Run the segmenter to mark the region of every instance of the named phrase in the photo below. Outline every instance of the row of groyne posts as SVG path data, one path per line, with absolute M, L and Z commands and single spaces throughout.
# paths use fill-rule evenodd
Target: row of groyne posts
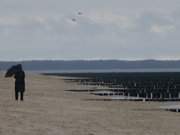
M 167 101 L 171 100 L 176 101 L 180 100 L 180 82 L 169 80 L 164 81 L 158 80 L 154 81 L 148 80 L 142 80 L 138 81 L 134 80 L 116 80 L 110 81 L 87 79 L 82 80 L 82 78 L 79 82 L 84 85 L 89 85 L 98 86 L 96 87 L 103 86 L 100 89 L 97 89 L 98 93 L 94 92 L 95 95 L 104 96 L 114 96 L 114 95 L 118 96 L 123 96 L 127 97 L 127 100 L 130 97 L 134 97 L 137 99 L 153 100 L 167 100 Z M 107 88 L 103 88 L 104 85 Z

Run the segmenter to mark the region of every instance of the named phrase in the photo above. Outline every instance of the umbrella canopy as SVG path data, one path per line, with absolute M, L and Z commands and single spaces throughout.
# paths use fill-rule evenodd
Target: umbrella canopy
M 7 71 L 5 75 L 5 77 L 13 77 L 14 74 L 19 70 L 19 66 L 17 65 L 13 65 L 15 66 L 10 67 Z

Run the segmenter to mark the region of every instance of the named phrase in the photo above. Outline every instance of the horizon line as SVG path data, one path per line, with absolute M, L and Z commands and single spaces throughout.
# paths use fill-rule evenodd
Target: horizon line
M 131 61 L 129 62 L 138 61 L 180 61 L 180 59 L 26 59 L 22 60 L 0 60 L 0 62 L 25 62 L 40 61 Z

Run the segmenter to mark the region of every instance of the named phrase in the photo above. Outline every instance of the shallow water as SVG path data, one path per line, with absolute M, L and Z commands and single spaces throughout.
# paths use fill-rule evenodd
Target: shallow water
M 157 69 L 151 69 L 145 68 L 147 69 L 142 68 L 144 69 L 82 69 L 78 70 L 80 69 L 76 70 L 34 70 L 28 71 L 26 72 L 37 73 L 104 73 L 113 72 L 111 73 L 116 72 L 180 72 L 180 69 L 174 68 L 165 69 L 161 68 Z

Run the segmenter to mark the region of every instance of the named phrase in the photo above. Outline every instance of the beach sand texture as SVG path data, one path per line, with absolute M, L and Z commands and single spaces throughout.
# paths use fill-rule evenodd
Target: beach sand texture
M 84 86 L 79 86 L 74 83 L 65 82 L 61 77 L 46 76 L 34 74 L 28 74 L 26 78 L 26 84 L 25 102 L 16 102 L 14 99 L 14 82 L 13 78 L 4 78 L 2 73 L 0 76 L 0 135 L 180 135 L 180 113 L 170 112 L 159 109 L 160 106 L 164 104 L 160 102 L 145 102 L 111 101 L 96 101 L 86 100 L 88 99 L 103 98 L 85 93 L 79 93 L 64 91 L 70 89 L 83 89 Z

